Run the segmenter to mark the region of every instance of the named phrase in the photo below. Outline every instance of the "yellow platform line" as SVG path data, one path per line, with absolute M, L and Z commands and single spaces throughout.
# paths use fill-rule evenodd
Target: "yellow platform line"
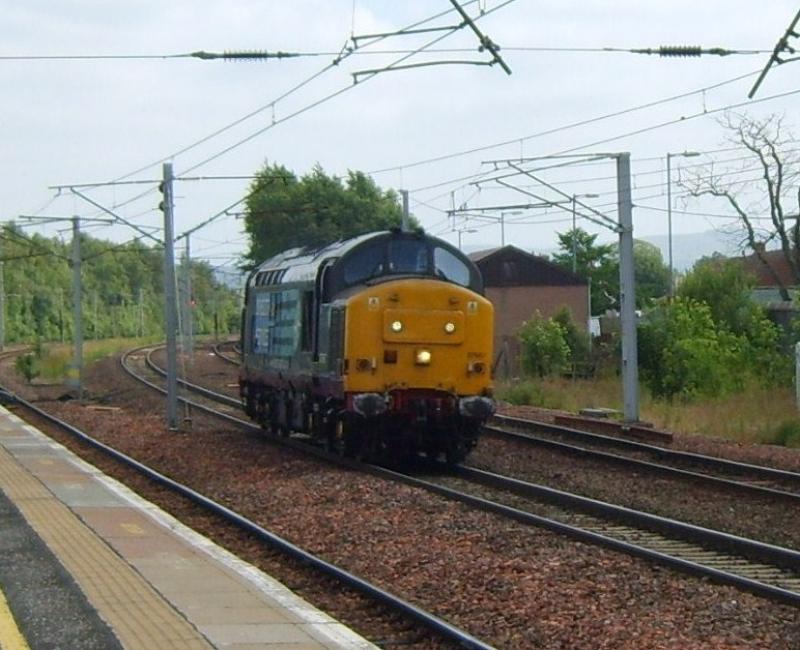
M 29 650 L 29 646 L 19 630 L 12 613 L 9 608 L 5 597 L 2 591 L 0 591 L 0 649 L 5 650 Z

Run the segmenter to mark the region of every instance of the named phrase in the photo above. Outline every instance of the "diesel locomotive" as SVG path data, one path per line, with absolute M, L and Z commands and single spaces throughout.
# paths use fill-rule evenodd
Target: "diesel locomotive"
M 493 412 L 491 365 L 494 315 L 492 305 L 483 295 L 482 277 L 473 263 L 451 244 L 423 233 L 394 230 L 366 234 L 315 249 L 295 248 L 269 258 L 252 271 L 247 280 L 241 334 L 242 365 L 239 378 L 240 394 L 246 413 L 253 419 L 277 433 L 301 432 L 343 455 L 372 460 L 396 459 L 421 452 L 433 456 L 443 455 L 450 463 L 460 462 L 476 444 L 480 426 Z

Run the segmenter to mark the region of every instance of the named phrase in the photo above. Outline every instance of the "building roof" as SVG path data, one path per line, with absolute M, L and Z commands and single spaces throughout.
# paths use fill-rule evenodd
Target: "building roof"
M 754 253 L 741 259 L 744 269 L 756 277 L 756 285 L 760 287 L 772 287 L 777 286 L 775 279 L 770 271 L 770 267 L 774 270 L 783 285 L 789 287 L 797 285 L 798 283 L 793 274 L 791 268 L 784 255 L 782 250 L 769 250 L 762 253 L 769 265 L 769 267 Z
M 486 287 L 522 286 L 584 286 L 588 284 L 585 279 L 544 258 L 531 254 L 512 245 L 473 252 L 469 257 L 479 268 L 483 276 Z

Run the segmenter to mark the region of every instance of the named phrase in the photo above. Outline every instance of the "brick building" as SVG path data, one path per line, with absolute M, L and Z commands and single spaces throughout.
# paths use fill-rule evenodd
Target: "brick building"
M 782 250 L 761 250 L 767 264 L 755 253 L 741 258 L 741 263 L 745 270 L 755 277 L 755 286 L 753 290 L 753 298 L 765 308 L 772 319 L 787 332 L 792 331 L 792 322 L 800 316 L 800 312 L 797 308 L 795 303 L 800 294 L 800 287 L 795 279 L 790 266 Z M 795 300 L 787 302 L 780 296 L 779 284 L 784 286 Z
M 477 265 L 483 276 L 487 298 L 493 303 L 495 310 L 495 333 L 494 338 L 495 362 L 499 377 L 519 374 L 519 344 L 516 333 L 522 323 L 531 318 L 537 310 L 546 318 L 551 317 L 564 306 L 571 311 L 573 319 L 580 328 L 588 329 L 589 311 L 589 287 L 586 280 L 545 259 L 510 245 L 504 247 L 475 252 L 468 256 Z
M 754 276 L 756 280 L 756 296 L 761 302 L 782 301 L 777 288 L 779 283 L 786 287 L 793 295 L 797 285 L 790 266 L 782 250 L 760 251 L 768 263 L 766 263 L 755 253 L 740 259 L 745 270 Z

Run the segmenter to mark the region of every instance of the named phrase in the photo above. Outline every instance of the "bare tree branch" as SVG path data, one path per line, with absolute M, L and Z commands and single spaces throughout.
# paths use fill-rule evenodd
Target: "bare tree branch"
M 784 301 L 791 300 L 786 280 L 775 266 L 775 253 L 767 254 L 766 245 L 777 241 L 780 246 L 780 255 L 790 270 L 793 285 L 800 285 L 800 186 L 797 190 L 798 214 L 790 214 L 786 207 L 794 194 L 794 185 L 798 183 L 800 167 L 797 156 L 783 146 L 793 141 L 784 132 L 781 116 L 775 115 L 759 120 L 744 114 L 727 114 L 718 122 L 728 133 L 727 139 L 749 151 L 758 164 L 761 180 L 743 183 L 739 180 L 725 180 L 732 173 L 741 173 L 749 163 L 742 163 L 742 170 L 715 169 L 713 162 L 693 174 L 690 182 L 681 183 L 695 197 L 707 195 L 724 199 L 732 207 L 745 234 L 744 243 L 764 266 Z M 767 230 L 760 230 L 754 224 L 763 213 L 768 213 L 770 226 Z

